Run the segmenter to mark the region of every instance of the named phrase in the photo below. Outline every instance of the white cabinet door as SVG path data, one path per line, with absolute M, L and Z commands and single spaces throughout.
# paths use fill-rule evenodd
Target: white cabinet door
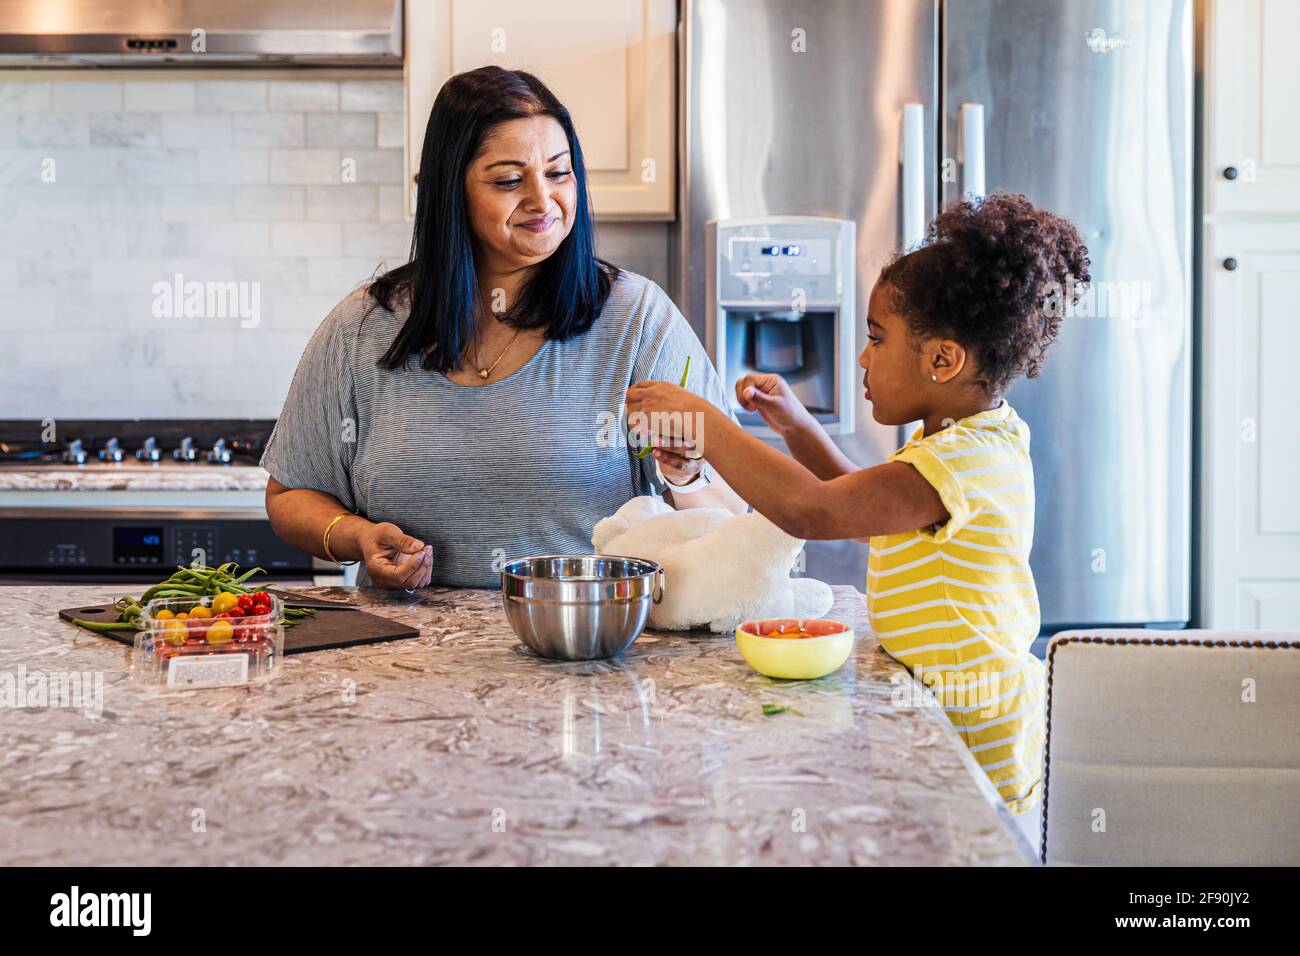
M 570 112 L 583 149 L 596 216 L 607 219 L 673 219 L 676 193 L 676 85 L 675 70 L 676 6 L 674 0 L 572 0 L 549 4 L 528 0 L 406 0 L 406 35 L 407 183 L 413 186 L 428 116 L 438 90 L 450 75 L 490 64 L 531 71 L 546 83 Z
M 1206 571 L 1205 626 L 1220 628 L 1253 627 L 1300 629 L 1300 428 L 1296 427 L 1300 408 L 1300 314 L 1300 223 L 1213 224 L 1206 229 L 1203 451 L 1203 565 Z
M 1206 170 L 1206 212 L 1210 214 L 1243 212 L 1300 213 L 1300 3 L 1295 0 L 1212 0 L 1207 33 L 1206 116 L 1209 157 Z

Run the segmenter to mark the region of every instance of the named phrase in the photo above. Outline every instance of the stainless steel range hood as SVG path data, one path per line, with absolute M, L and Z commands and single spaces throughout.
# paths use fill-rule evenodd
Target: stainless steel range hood
M 249 66 L 367 66 L 400 64 L 402 57 L 402 0 L 126 0 L 0 0 L 0 67 Z

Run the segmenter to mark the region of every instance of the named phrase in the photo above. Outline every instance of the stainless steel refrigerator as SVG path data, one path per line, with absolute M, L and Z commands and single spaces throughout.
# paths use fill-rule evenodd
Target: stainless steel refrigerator
M 1033 563 L 1046 631 L 1074 625 L 1177 625 L 1189 621 L 1190 553 L 1193 2 L 1186 0 L 682 0 L 680 75 L 682 197 L 674 244 L 678 302 L 704 342 L 715 340 L 717 258 L 709 244 L 720 223 L 763 221 L 765 216 L 828 217 L 853 221 L 854 344 L 865 343 L 866 302 L 878 270 L 899 248 L 911 245 L 940 204 L 1004 187 L 1068 217 L 1083 233 L 1091 251 L 1093 290 L 1066 318 L 1040 378 L 1015 384 L 1007 398 L 1031 427 L 1037 501 Z M 900 430 L 876 425 L 858 388 L 852 431 L 834 438 L 849 457 L 864 466 L 879 463 L 902 442 Z M 867 547 L 849 542 L 809 542 L 805 574 L 864 587 Z

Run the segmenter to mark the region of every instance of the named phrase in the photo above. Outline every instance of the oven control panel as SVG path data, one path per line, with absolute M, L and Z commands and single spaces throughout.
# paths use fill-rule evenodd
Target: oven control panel
M 203 560 L 203 555 L 214 555 L 218 553 L 218 538 L 216 528 L 210 525 L 196 525 L 184 527 L 176 527 L 172 529 L 173 543 L 173 552 L 182 559 L 175 563 L 193 564 L 196 560 L 200 563 L 213 564 Z M 233 558 L 227 558 L 223 560 L 235 560 L 242 565 L 244 561 Z
M 0 573 L 20 574 L 59 573 L 95 573 L 145 576 L 197 561 L 214 566 L 231 560 L 245 567 L 260 566 L 272 573 L 311 573 L 312 557 L 282 542 L 266 520 L 232 519 L 142 519 L 98 517 L 0 517 Z

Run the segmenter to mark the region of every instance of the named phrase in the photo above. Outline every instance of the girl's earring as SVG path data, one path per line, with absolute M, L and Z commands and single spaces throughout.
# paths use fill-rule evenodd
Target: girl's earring
M 937 383 L 937 375 L 936 373 L 932 373 L 932 381 L 936 383 Z

